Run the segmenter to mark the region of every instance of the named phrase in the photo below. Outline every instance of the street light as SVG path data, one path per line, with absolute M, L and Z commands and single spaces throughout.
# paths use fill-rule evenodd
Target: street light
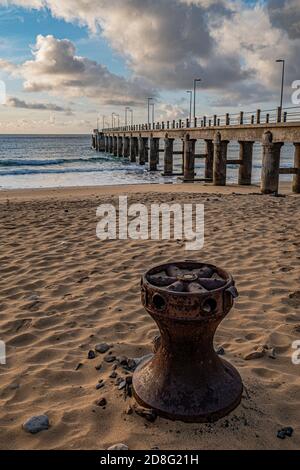
M 190 121 L 190 125 L 193 125 L 191 124 L 192 118 L 192 92 L 193 91 L 189 90 L 185 92 L 190 95 L 190 115 L 189 113 Z
M 127 113 L 130 109 L 131 108 L 127 106 L 126 108 L 125 106 L 125 126 L 127 126 Z
M 282 63 L 282 74 L 281 89 L 281 93 L 280 108 L 282 111 L 283 103 L 283 99 L 284 87 L 285 69 L 285 60 L 283 59 L 277 59 L 276 62 L 278 63 Z
M 115 114 L 113 111 L 112 116 L 112 128 L 114 128 L 114 122 Z
M 133 111 L 130 107 L 128 110 L 131 114 L 131 127 L 133 124 Z
M 155 103 L 153 103 L 155 102 L 151 103 L 152 109 L 152 123 L 154 123 L 155 111 L 154 112 L 155 108 Z
M 152 97 L 148 97 L 147 99 L 148 103 L 148 127 L 150 123 L 150 103 L 153 99 Z
M 194 121 L 196 117 L 196 86 L 197 82 L 201 82 L 203 80 L 199 79 L 194 79 Z

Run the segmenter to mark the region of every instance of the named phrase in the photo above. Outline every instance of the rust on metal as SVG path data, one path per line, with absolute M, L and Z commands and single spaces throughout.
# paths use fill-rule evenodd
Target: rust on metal
M 142 277 L 141 286 L 142 303 L 159 327 L 161 338 L 157 341 L 153 357 L 142 363 L 136 370 L 133 377 L 133 387 L 135 398 L 142 406 L 154 409 L 159 415 L 170 419 L 191 422 L 212 422 L 226 415 L 240 404 L 243 387 L 239 374 L 233 366 L 215 353 L 213 341 L 217 327 L 232 308 L 234 300 L 238 295 L 233 278 L 227 272 L 212 265 L 191 261 L 185 261 L 166 264 L 152 268 Z

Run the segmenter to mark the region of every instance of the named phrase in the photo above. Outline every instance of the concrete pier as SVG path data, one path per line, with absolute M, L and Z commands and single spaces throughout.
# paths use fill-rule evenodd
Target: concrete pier
M 139 138 L 138 144 L 138 148 L 139 164 L 141 165 L 145 165 L 146 161 L 147 144 L 148 138 L 145 138 L 141 136 Z
M 215 185 L 226 185 L 227 164 L 239 165 L 238 184 L 243 185 L 250 185 L 252 181 L 253 153 L 254 143 L 258 142 L 262 143 L 263 161 L 261 175 L 261 191 L 266 194 L 278 192 L 280 174 L 293 175 L 293 183 L 292 188 L 295 193 L 300 193 L 300 121 L 296 116 L 300 115 L 300 106 L 298 111 L 294 108 L 286 110 L 263 111 L 259 109 L 255 112 L 247 113 L 242 111 L 233 115 L 213 116 L 204 116 L 200 119 L 196 117 L 191 123 L 189 118 L 158 123 L 133 125 L 100 131 L 94 130 L 92 138 L 92 146 L 95 150 L 108 152 L 116 156 L 128 158 L 134 163 L 138 160 L 141 165 L 146 165 L 150 151 L 150 159 L 148 167 L 150 171 L 157 171 L 159 152 L 164 153 L 164 175 L 169 176 L 174 175 L 173 166 L 174 155 L 182 155 L 182 173 L 185 181 L 200 181 L 211 182 Z M 280 160 L 281 148 L 284 143 L 292 143 L 295 147 L 294 168 L 280 168 Z M 239 159 L 231 159 L 227 157 L 228 142 L 238 142 L 240 146 Z M 195 158 L 205 158 L 205 168 L 200 178 L 195 175 Z M 204 154 L 195 155 L 195 146 L 197 140 L 205 143 L 206 149 Z M 182 151 L 174 150 L 174 139 L 182 142 Z M 164 148 L 159 148 L 159 141 L 164 143 Z
M 278 194 L 279 184 L 280 156 L 281 148 L 284 143 L 276 142 L 278 143 L 273 142 L 273 134 L 269 131 L 265 131 L 262 142 L 263 148 L 262 172 L 261 179 L 261 190 L 263 194 Z
M 206 152 L 205 171 L 205 179 L 213 179 L 213 167 L 214 151 L 214 147 L 213 140 L 207 139 L 205 140 L 206 146 Z
M 124 136 L 123 141 L 123 154 L 124 158 L 128 158 L 129 157 L 130 147 L 130 138 L 126 136 Z
M 252 175 L 253 150 L 254 142 L 241 141 L 239 142 L 240 148 L 240 153 L 239 158 L 241 163 L 240 164 L 239 169 L 238 184 L 243 185 L 251 185 Z
M 157 138 L 151 137 L 150 140 L 150 165 L 149 167 L 150 171 L 157 171 L 157 166 L 159 162 L 159 139 Z
M 195 177 L 195 148 L 196 140 L 194 139 L 190 139 L 190 135 L 186 135 L 184 149 L 184 181 L 187 182 L 193 182 Z
M 294 193 L 300 193 L 300 142 L 295 144 L 294 143 L 295 147 L 294 166 L 296 171 L 296 173 L 293 178 L 293 186 L 292 188 Z
M 213 174 L 213 184 L 217 186 L 226 186 L 227 161 L 227 148 L 229 141 L 225 140 L 222 140 L 220 132 L 217 132 L 215 136 L 214 145 L 214 151 Z
M 167 135 L 164 141 L 165 142 L 164 153 L 164 175 L 167 176 L 171 176 L 173 173 L 173 151 L 174 139 L 170 139 Z
M 138 151 L 138 138 L 136 137 L 130 137 L 130 160 L 133 164 L 134 163 L 137 161 Z

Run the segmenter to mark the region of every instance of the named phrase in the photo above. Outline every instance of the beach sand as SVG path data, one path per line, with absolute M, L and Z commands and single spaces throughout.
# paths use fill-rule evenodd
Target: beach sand
M 300 366 L 292 363 L 292 342 L 300 339 L 300 198 L 290 194 L 284 197 L 260 196 L 258 188 L 216 187 L 201 185 L 143 186 L 0 192 L 0 339 L 7 345 L 7 365 L 0 365 L 0 449 L 107 449 L 110 445 L 122 442 L 132 450 L 139 449 L 300 449 Z M 140 277 L 151 265 L 188 258 L 215 264 L 227 270 L 234 276 L 240 295 L 228 317 L 219 326 L 214 345 L 225 349 L 225 358 L 238 369 L 244 381 L 245 389 L 241 405 L 227 417 L 213 424 L 187 424 L 158 418 L 153 424 L 134 413 L 126 413 L 133 399 L 124 400 L 123 394 L 109 377 L 113 365 L 104 362 L 101 354 L 91 361 L 86 356 L 99 342 L 112 344 L 112 355 L 137 358 L 151 352 L 153 339 L 157 333 L 156 325 L 142 307 L 140 297 Z M 99 203 L 117 201 L 118 194 L 128 194 L 129 202 L 192 202 L 205 204 L 205 245 L 203 251 L 187 252 L 183 241 L 101 241 L 96 238 L 96 209 Z M 48 414 L 51 427 L 33 436 L 22 429 L 23 423 L 32 415 Z M 265 344 L 269 348 L 261 359 L 244 360 L 244 356 Z M 277 438 L 277 430 L 292 425 L 295 434 L 282 440 Z M 95 404 L 103 396 L 108 401 L 105 409 Z M 96 385 L 101 378 L 105 381 L 104 387 L 96 391 Z M 276 359 L 269 357 L 271 348 L 275 348 Z M 122 368 L 118 367 L 118 376 L 124 376 Z M 102 363 L 100 371 L 94 368 Z

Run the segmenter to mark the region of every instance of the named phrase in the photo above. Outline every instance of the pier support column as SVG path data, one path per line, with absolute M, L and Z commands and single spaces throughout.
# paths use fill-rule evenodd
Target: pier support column
M 273 136 L 270 131 L 266 131 L 263 136 L 262 142 L 263 150 L 262 166 L 261 181 L 261 192 L 264 194 L 278 194 L 279 184 L 280 155 L 281 149 L 283 143 L 273 143 Z
M 136 162 L 137 157 L 138 153 L 138 138 L 134 137 L 131 137 L 130 140 L 130 160 L 132 163 Z
M 205 140 L 206 146 L 206 155 L 207 155 L 205 163 L 205 179 L 213 179 L 213 167 L 214 151 L 214 147 L 213 140 L 209 140 L 207 139 Z
M 118 140 L 117 136 L 113 136 L 113 155 L 116 156 L 117 156 L 118 152 L 118 147 L 117 138 Z
M 105 139 L 105 152 L 108 153 L 109 151 L 109 138 L 106 134 Z
M 124 136 L 123 141 L 123 154 L 124 158 L 128 158 L 129 156 L 130 144 L 129 137 Z
M 92 149 L 96 149 L 96 136 L 94 133 L 92 136 Z
M 103 133 L 99 133 L 101 134 L 98 134 L 98 151 L 100 152 L 104 152 L 105 150 L 105 138 Z
M 167 176 L 171 176 L 173 173 L 173 149 L 174 139 L 171 139 L 166 136 L 165 140 L 164 155 L 164 175 Z
M 109 153 L 112 154 L 113 154 L 113 137 L 111 136 L 109 136 Z
M 294 175 L 293 181 L 293 185 L 292 189 L 294 193 L 300 193 L 300 143 L 294 143 L 295 149 L 294 163 L 294 167 L 298 170 L 298 174 Z
M 222 141 L 220 132 L 217 132 L 215 137 L 214 144 L 214 151 L 213 174 L 213 184 L 217 186 L 225 186 L 226 184 L 227 162 L 226 164 L 227 158 L 227 153 L 228 141 Z
M 187 182 L 194 182 L 195 172 L 195 150 L 196 140 L 192 139 L 189 138 L 188 134 L 185 139 L 184 152 L 184 181 Z
M 150 171 L 157 171 L 157 165 L 159 161 L 159 138 L 155 138 L 151 137 L 150 140 Z
M 139 157 L 139 163 L 140 165 L 144 165 L 146 161 L 146 152 L 147 152 L 146 148 L 147 142 L 147 138 L 139 137 L 138 153 Z
M 120 136 L 118 136 L 117 139 L 117 155 L 118 157 L 122 157 L 123 155 L 123 138 Z
M 240 141 L 239 143 L 240 147 L 240 151 L 239 158 L 242 162 L 239 167 L 239 171 L 238 182 L 239 185 L 251 185 L 252 175 L 253 148 L 254 142 Z

